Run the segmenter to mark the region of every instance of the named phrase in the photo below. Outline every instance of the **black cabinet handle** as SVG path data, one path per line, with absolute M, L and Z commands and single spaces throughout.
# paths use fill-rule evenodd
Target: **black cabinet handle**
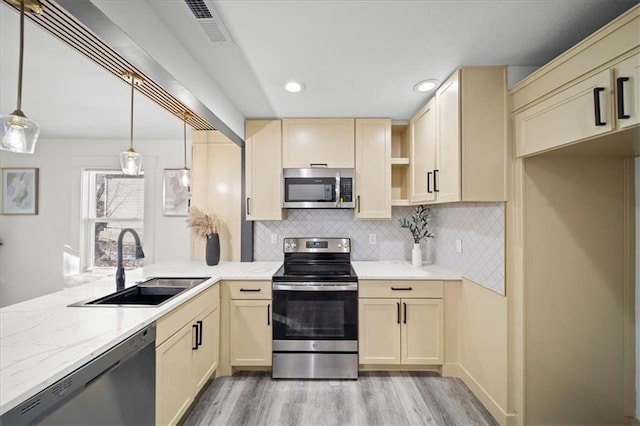
M 245 288 L 241 288 L 240 291 L 241 292 L 260 292 L 261 290 L 260 288 L 256 289 Z
M 198 347 L 202 345 L 203 329 L 203 321 L 199 320 L 198 322 L 197 320 L 198 330 L 198 335 L 196 343 Z
M 601 121 L 601 111 L 600 96 L 600 92 L 606 91 L 605 90 L 605 88 L 600 87 L 596 87 L 593 89 L 594 99 L 594 105 L 595 121 L 595 125 L 598 126 L 604 126 L 608 123 Z
M 267 325 L 271 325 L 270 314 L 270 304 L 268 304 L 267 309 Z
M 250 213 L 250 197 L 247 197 L 246 202 L 246 214 L 249 215 Z
M 194 324 L 192 326 L 192 330 L 194 334 L 194 339 L 192 340 L 196 342 L 192 348 L 193 350 L 197 350 L 198 348 L 198 325 Z
M 434 192 L 439 192 L 438 184 L 437 183 L 437 179 L 439 171 L 438 169 L 435 169 L 433 173 L 434 173 Z
M 629 81 L 629 77 L 620 77 L 616 79 L 617 104 L 617 119 L 629 119 L 630 115 L 625 114 L 624 109 L 624 82 Z
M 412 287 L 391 287 L 391 290 L 394 291 L 412 291 Z
M 400 324 L 400 318 L 401 314 L 400 310 L 401 308 L 400 309 L 400 304 L 401 303 L 397 302 L 397 324 Z
M 404 312 L 404 319 L 403 321 L 405 325 L 407 322 L 407 306 L 405 302 L 403 302 Z
M 432 172 L 428 172 L 427 175 L 427 193 L 432 193 L 433 191 L 431 189 L 431 178 Z
M 326 163 L 310 163 L 310 167 L 328 167 L 328 164 Z
M 357 199 L 357 212 L 360 213 L 360 197 L 358 194 Z

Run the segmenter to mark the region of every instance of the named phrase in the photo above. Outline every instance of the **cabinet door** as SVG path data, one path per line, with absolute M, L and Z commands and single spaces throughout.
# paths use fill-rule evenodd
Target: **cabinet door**
M 359 299 L 359 364 L 400 364 L 401 360 L 400 353 L 400 299 Z
M 639 53 L 623 61 L 614 68 L 615 75 L 616 113 L 617 123 L 619 128 L 625 128 L 640 123 L 640 53 Z
M 247 220 L 283 220 L 282 199 L 282 125 L 280 120 L 257 120 L 246 122 L 246 139 L 245 164 L 246 194 L 245 207 Z
M 271 366 L 272 357 L 271 300 L 230 300 L 230 322 L 231 366 Z
M 609 132 L 613 129 L 610 92 L 611 88 L 611 70 L 606 70 L 570 87 L 553 96 L 530 107 L 516 114 L 514 118 L 515 123 L 516 155 L 520 157 L 540 152 Z M 596 114 L 597 105 L 601 111 Z
M 219 359 L 219 339 L 220 317 L 219 301 L 217 301 L 212 309 L 206 311 L 203 315 L 198 318 L 199 323 L 199 332 L 201 335 L 201 343 L 193 353 L 194 357 L 195 378 L 196 394 L 207 382 L 218 367 Z
M 193 377 L 192 348 L 195 342 L 195 333 L 191 323 L 181 329 L 166 341 L 156 348 L 156 423 L 163 425 L 172 425 L 177 423 L 193 401 L 194 388 Z
M 435 200 L 435 192 L 433 192 L 433 174 L 436 164 L 436 145 L 437 139 L 435 109 L 435 100 L 434 98 L 410 120 L 410 195 L 409 200 L 411 204 L 418 204 Z
M 391 219 L 391 119 L 356 119 L 356 177 L 355 181 L 356 189 L 356 198 L 355 219 Z
M 402 328 L 401 333 L 402 339 L 401 350 L 402 364 L 443 364 L 443 299 L 402 299 Z
M 354 157 L 355 153 L 354 136 L 354 119 L 283 119 L 283 168 L 307 168 L 316 166 L 334 168 L 355 168 Z
M 438 90 L 436 94 L 436 109 L 438 124 L 437 164 L 434 174 L 434 188 L 438 202 L 452 202 L 461 200 L 461 185 L 460 181 L 461 175 L 460 136 L 460 108 L 459 71 L 451 76 Z

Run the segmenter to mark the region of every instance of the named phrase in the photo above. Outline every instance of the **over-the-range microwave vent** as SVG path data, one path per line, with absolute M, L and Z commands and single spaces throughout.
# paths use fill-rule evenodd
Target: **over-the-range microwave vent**
M 212 42 L 221 43 L 233 43 L 233 40 L 230 35 L 220 17 L 214 7 L 211 1 L 201 0 L 184 0 L 194 16 L 209 38 Z

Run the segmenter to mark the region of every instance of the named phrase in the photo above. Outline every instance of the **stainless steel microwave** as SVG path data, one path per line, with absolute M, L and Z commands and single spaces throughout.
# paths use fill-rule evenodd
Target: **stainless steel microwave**
M 284 208 L 355 208 L 355 194 L 354 169 L 310 168 L 302 169 L 284 169 L 283 182 Z

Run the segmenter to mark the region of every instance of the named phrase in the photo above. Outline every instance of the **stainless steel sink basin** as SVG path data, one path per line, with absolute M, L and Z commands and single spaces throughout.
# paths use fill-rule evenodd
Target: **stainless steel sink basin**
M 157 277 L 141 282 L 134 286 L 102 297 L 97 299 L 88 300 L 68 305 L 72 307 L 111 306 L 128 307 L 155 307 L 161 305 L 182 292 L 198 285 L 209 279 L 208 277 L 171 278 Z

